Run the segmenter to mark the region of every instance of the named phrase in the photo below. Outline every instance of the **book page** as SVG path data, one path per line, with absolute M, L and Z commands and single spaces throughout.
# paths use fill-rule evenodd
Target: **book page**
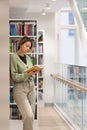
M 26 71 L 28 73 L 32 71 L 34 72 L 38 72 L 43 68 L 37 65 L 36 65 L 30 68 Z

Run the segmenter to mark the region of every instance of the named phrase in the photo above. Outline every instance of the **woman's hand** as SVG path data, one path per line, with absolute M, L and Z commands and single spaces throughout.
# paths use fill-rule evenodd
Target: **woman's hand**
M 37 72 L 38 71 L 32 71 L 27 74 L 30 76 L 35 75 Z

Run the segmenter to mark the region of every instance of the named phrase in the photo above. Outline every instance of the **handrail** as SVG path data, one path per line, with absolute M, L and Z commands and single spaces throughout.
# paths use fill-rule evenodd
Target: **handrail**
M 65 79 L 65 78 L 57 74 L 51 74 L 51 78 L 52 76 L 53 78 L 63 82 L 71 86 L 81 90 L 85 92 L 87 92 L 87 88 L 84 87 L 86 86 L 81 85 L 78 83 L 74 81 L 68 80 L 70 79 Z

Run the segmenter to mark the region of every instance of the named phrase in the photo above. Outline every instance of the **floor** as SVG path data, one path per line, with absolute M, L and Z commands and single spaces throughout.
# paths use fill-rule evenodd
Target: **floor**
M 53 107 L 42 107 L 44 108 L 40 108 L 39 111 L 39 130 L 70 130 L 70 129 L 64 121 L 58 114 L 58 112 L 57 114 Z
M 22 121 L 20 120 L 10 120 L 10 130 L 23 130 Z M 36 120 L 34 123 L 34 130 L 39 130 L 38 124 Z
M 56 112 L 53 107 L 40 107 L 38 110 L 39 115 L 38 120 L 39 121 L 35 121 L 34 126 L 34 130 L 70 130 L 70 129 L 64 121 Z M 22 130 L 22 121 L 18 120 L 10 120 L 10 130 Z

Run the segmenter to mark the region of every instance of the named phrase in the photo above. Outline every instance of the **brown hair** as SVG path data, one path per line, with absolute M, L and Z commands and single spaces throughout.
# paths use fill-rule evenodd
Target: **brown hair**
M 18 49 L 19 50 L 20 49 L 20 45 L 22 45 L 27 42 L 31 42 L 31 46 L 30 49 L 32 49 L 33 45 L 32 41 L 29 37 L 25 36 L 21 38 L 19 42 Z

